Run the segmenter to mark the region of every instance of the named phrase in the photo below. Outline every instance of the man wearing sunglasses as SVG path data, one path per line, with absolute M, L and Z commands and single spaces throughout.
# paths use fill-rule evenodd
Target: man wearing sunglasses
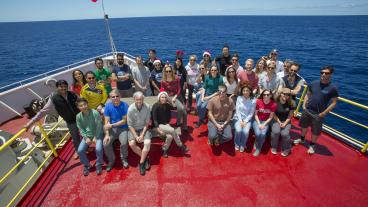
M 296 96 L 300 91 L 304 82 L 305 82 L 303 78 L 298 75 L 299 69 L 300 71 L 300 66 L 298 63 L 294 62 L 290 62 L 290 66 L 288 72 L 288 74 L 280 79 L 280 84 L 278 90 L 280 94 L 283 88 L 287 88 L 291 90 L 291 96 L 294 101 L 296 100 Z
M 96 109 L 99 113 L 103 114 L 103 111 L 104 105 L 107 100 L 107 94 L 105 88 L 102 84 L 98 84 L 96 81 L 96 77 L 94 73 L 91 71 L 87 71 L 85 76 L 86 76 L 87 85 L 86 83 L 81 90 L 81 92 L 80 96 L 84 98 L 88 101 L 88 107 L 91 109 Z
M 336 105 L 338 97 L 338 93 L 337 89 L 331 82 L 331 76 L 335 69 L 331 66 L 326 66 L 321 69 L 321 75 L 319 81 L 315 81 L 308 85 L 308 91 L 305 97 L 303 105 L 303 112 L 299 124 L 302 129 L 301 138 L 294 140 L 294 144 L 304 143 L 307 131 L 307 127 L 311 126 L 312 132 L 312 139 L 308 150 L 308 154 L 315 154 L 315 145 L 317 141 L 319 135 L 321 134 L 324 118 Z

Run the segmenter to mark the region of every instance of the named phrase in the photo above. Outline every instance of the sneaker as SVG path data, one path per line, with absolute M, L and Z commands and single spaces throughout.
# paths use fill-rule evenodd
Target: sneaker
M 167 150 L 163 150 L 163 154 L 161 155 L 165 158 L 168 158 L 168 154 Z
M 149 157 L 147 157 L 144 163 L 145 170 L 149 170 L 151 166 Z
M 128 159 L 123 159 L 122 161 L 122 165 L 124 169 L 128 169 L 129 168 L 129 164 L 127 160 Z
M 189 151 L 189 148 L 185 145 L 183 144 L 180 148 L 183 154 L 184 153 L 185 153 Z
M 146 168 L 145 167 L 145 163 L 139 163 L 139 167 L 140 175 L 144 176 L 145 174 Z
M 238 151 L 239 151 L 239 146 L 237 145 L 235 145 L 235 150 Z
M 84 166 L 83 173 L 84 176 L 88 176 L 90 171 L 90 166 Z
M 275 155 L 277 154 L 277 149 L 273 148 L 271 148 L 271 153 Z
M 310 154 L 314 154 L 315 152 L 315 146 L 313 145 L 311 145 L 308 150 L 307 153 Z
M 300 138 L 296 139 L 292 142 L 296 145 L 301 144 L 303 144 L 305 143 L 305 140 L 303 140 Z
M 253 154 L 254 157 L 258 157 L 260 154 L 260 150 L 256 149 L 254 153 Z
M 242 145 L 239 150 L 242 154 L 245 150 L 245 149 Z
M 101 175 L 102 173 L 102 166 L 101 165 L 97 165 L 96 168 L 96 173 L 97 175 Z
M 290 151 L 288 149 L 287 151 L 283 151 L 281 154 L 281 156 L 285 157 L 289 155 Z
M 108 164 L 106 167 L 106 171 L 109 172 L 111 171 L 113 167 L 112 168 L 113 165 L 112 164 Z

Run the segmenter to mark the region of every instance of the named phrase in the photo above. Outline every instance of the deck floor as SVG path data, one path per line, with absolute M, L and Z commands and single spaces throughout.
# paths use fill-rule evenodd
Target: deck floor
M 63 206 L 312 206 L 365 206 L 368 198 L 367 178 L 368 166 L 367 157 L 324 134 L 320 137 L 317 152 L 313 156 L 307 155 L 307 144 L 293 147 L 292 154 L 285 158 L 279 155 L 272 155 L 269 151 L 269 138 L 266 142 L 260 157 L 254 158 L 249 150 L 244 153 L 234 152 L 233 141 L 216 148 L 212 148 L 207 145 L 207 127 L 203 125 L 198 129 L 190 128 L 189 133 L 181 135 L 183 140 L 191 150 L 183 157 L 174 143 L 170 149 L 168 158 L 162 158 L 160 149 L 162 142 L 158 139 L 153 139 L 150 154 L 152 166 L 145 176 L 140 175 L 138 169 L 138 157 L 129 149 L 129 157 L 130 168 L 126 170 L 122 168 L 118 159 L 113 170 L 109 174 L 104 170 L 102 175 L 96 176 L 94 169 L 87 178 L 82 175 L 82 166 L 79 161 L 71 159 L 73 152 L 71 141 L 63 148 L 59 158 L 54 160 L 39 182 L 18 206 L 50 206 L 54 207 Z M 297 137 L 301 130 L 293 126 L 292 137 Z M 188 119 L 189 125 L 193 127 L 196 117 L 189 115 Z M 252 146 L 254 141 L 253 135 L 248 142 L 248 146 Z M 95 163 L 94 154 L 90 153 L 91 163 Z M 11 129 L 4 124 L 1 129 Z

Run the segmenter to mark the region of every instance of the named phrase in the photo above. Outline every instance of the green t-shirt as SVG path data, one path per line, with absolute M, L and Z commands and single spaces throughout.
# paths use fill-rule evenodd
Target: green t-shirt
M 102 121 L 100 115 L 96 110 L 92 109 L 90 109 L 88 114 L 86 115 L 81 112 L 77 113 L 76 120 L 77 126 L 83 139 L 89 138 L 93 139 L 95 136 L 97 139 L 101 139 L 103 135 L 103 128 Z
M 111 73 L 108 69 L 104 68 L 103 67 L 102 71 L 98 70 L 98 69 L 94 71 L 96 78 L 97 81 L 105 81 L 105 84 L 103 84 L 106 90 L 107 94 L 109 94 L 110 93 L 112 89 L 111 84 L 109 78 L 111 78 Z
M 223 77 L 219 75 L 215 78 L 209 75 L 206 75 L 204 83 L 204 85 L 206 96 L 209 96 L 218 91 L 218 86 L 223 84 Z

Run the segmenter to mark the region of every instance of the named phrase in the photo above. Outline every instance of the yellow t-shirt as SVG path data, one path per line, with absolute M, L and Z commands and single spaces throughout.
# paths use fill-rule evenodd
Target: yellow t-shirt
M 81 90 L 80 96 L 84 98 L 88 101 L 88 105 L 90 109 L 95 109 L 101 104 L 105 104 L 105 103 L 107 99 L 107 94 L 105 89 L 103 85 L 99 84 L 98 83 L 94 89 L 91 89 L 88 84 L 85 84 Z

